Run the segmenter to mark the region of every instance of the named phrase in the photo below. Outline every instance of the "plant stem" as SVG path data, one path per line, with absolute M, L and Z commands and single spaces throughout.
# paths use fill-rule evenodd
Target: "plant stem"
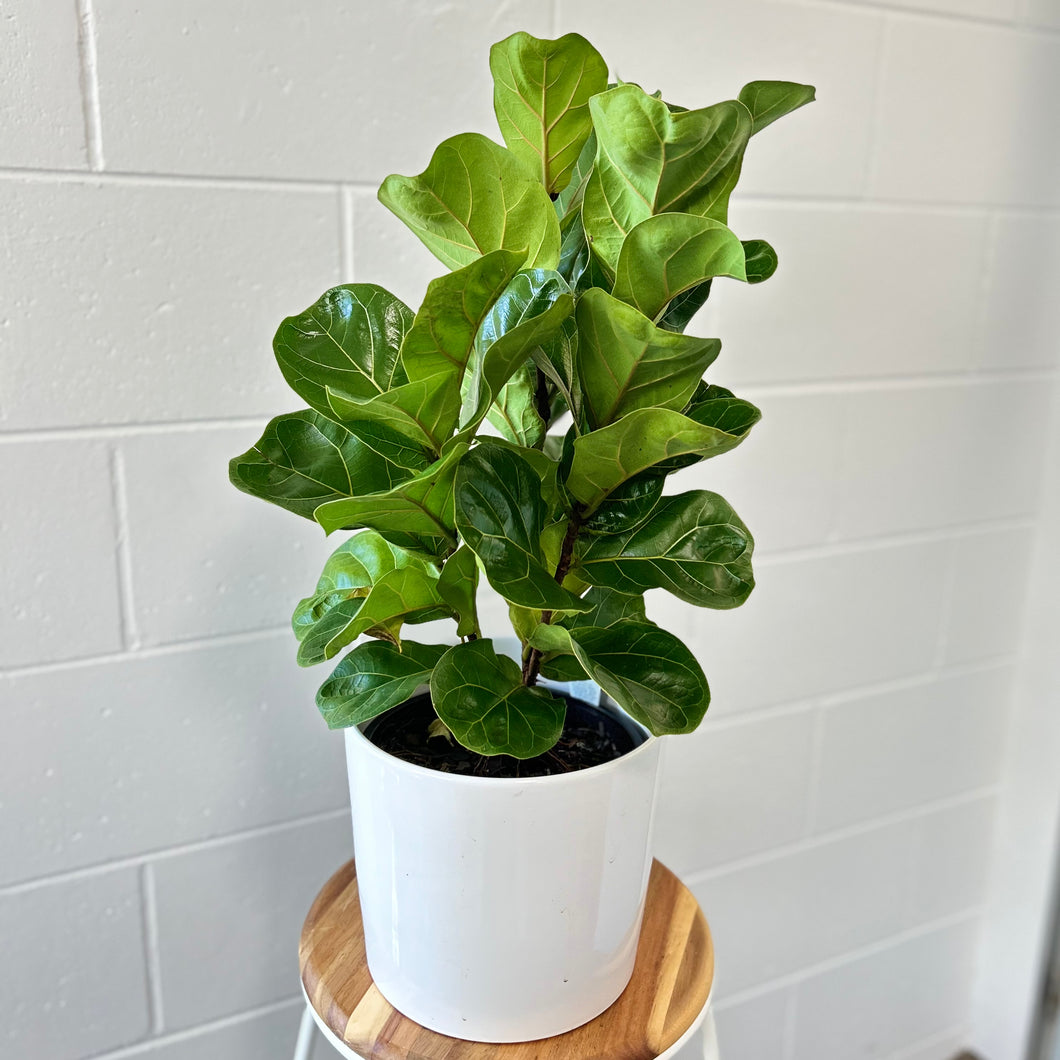
M 562 584 L 569 570 L 573 556 L 573 548 L 582 523 L 583 506 L 576 503 L 571 512 L 554 578 L 558 584 Z M 530 686 L 536 684 L 544 653 L 536 648 L 532 648 L 524 663 L 522 673 L 522 684 Z M 553 617 L 553 611 L 542 611 L 541 620 L 542 624 L 550 624 Z

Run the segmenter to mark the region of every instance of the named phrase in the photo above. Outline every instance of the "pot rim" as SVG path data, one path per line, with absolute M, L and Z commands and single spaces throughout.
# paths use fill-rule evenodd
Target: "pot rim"
M 585 779 L 595 779 L 621 768 L 623 764 L 655 747 L 660 738 L 654 735 L 637 721 L 623 711 L 621 715 L 645 735 L 645 740 L 632 750 L 611 761 L 571 772 L 544 776 L 518 778 L 470 776 L 466 774 L 450 773 L 409 762 L 380 748 L 367 738 L 362 730 L 371 720 L 345 728 L 346 740 L 353 739 L 366 747 L 369 754 L 401 772 L 422 778 L 426 776 L 437 778 L 442 782 L 476 786 L 499 792 L 507 788 L 523 788 L 529 785 L 560 784 L 574 785 Z M 600 709 L 609 709 L 600 704 L 594 704 Z

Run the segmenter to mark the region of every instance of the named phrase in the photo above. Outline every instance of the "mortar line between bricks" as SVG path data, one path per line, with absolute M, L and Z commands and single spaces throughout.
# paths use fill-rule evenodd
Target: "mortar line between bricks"
M 304 1002 L 297 995 L 200 1024 L 147 1039 L 119 1048 L 93 1054 L 85 1060 L 137 1060 L 141 1057 L 148 1056 L 157 1049 L 195 1040 L 213 1033 L 235 1027 L 254 1019 L 281 1011 L 289 1007 L 296 1013 L 300 1013 L 304 1007 Z
M 349 815 L 349 806 L 301 816 L 290 820 L 273 823 L 118 858 L 95 864 L 44 875 L 0 886 L 0 899 L 50 886 L 58 886 L 104 875 L 110 872 L 137 869 L 175 858 L 220 848 L 235 843 L 253 840 L 311 825 L 336 820 Z
M 91 425 L 4 430 L 0 429 L 0 444 L 42 441 L 55 441 L 121 438 L 150 434 L 198 432 L 213 429 L 246 428 L 262 430 L 269 418 L 266 414 L 255 417 L 241 417 L 210 419 L 197 419 L 104 425 Z
M 953 1039 L 962 1040 L 966 1037 L 968 1028 L 965 1024 L 956 1024 L 909 1043 L 888 1055 L 884 1060 L 906 1060 L 911 1054 L 915 1056 L 925 1049 L 944 1044 Z
M 0 680 L 32 676 L 124 661 L 156 658 L 212 648 L 228 647 L 244 643 L 251 643 L 276 637 L 291 635 L 289 626 L 274 627 L 194 638 L 141 648 L 134 653 L 125 651 L 10 667 L 0 669 Z
M 802 0 L 803 6 L 823 8 L 834 11 L 861 12 L 871 12 L 881 14 L 894 14 L 916 20 L 944 23 L 1029 34 L 1053 35 L 1060 31 L 1048 27 L 1002 18 L 992 18 L 959 12 L 939 11 L 928 10 L 917 6 L 915 0 L 909 0 L 908 4 L 894 4 L 884 3 L 879 0 L 856 0 L 855 4 L 847 0 Z
M 757 192 L 746 192 L 732 198 L 734 203 L 751 203 L 764 205 L 795 206 L 841 210 L 856 208 L 885 212 L 921 212 L 942 215 L 980 217 L 995 209 L 1014 216 L 1060 216 L 1060 206 L 1002 202 L 991 200 L 956 202 L 952 200 L 890 198 L 886 196 L 814 195 L 805 193 Z
M 121 449 L 116 446 L 111 448 L 110 457 L 111 485 L 116 534 L 115 548 L 119 596 L 119 607 L 122 643 L 126 651 L 133 652 L 140 650 L 141 644 L 137 626 L 132 574 L 132 565 L 129 541 L 128 493 L 126 483 L 124 456 Z
M 157 899 L 152 865 L 148 863 L 140 866 L 140 879 L 143 921 L 143 938 L 149 1014 L 152 1033 L 156 1035 L 161 1034 L 165 1028 L 163 995 L 162 991 Z
M 923 803 L 911 808 L 871 817 L 853 824 L 829 830 L 808 838 L 788 843 L 702 870 L 683 874 L 683 881 L 691 887 L 734 873 L 769 865 L 773 862 L 849 840 L 895 825 L 909 823 L 986 799 L 996 799 L 1002 788 L 1000 781 L 968 790 L 959 794 Z
M 929 921 L 845 952 L 837 956 L 813 963 L 790 973 L 772 978 L 734 993 L 717 1001 L 714 1005 L 715 1012 L 719 1013 L 743 1003 L 788 987 L 796 987 L 818 975 L 837 970 L 862 959 L 880 954 L 904 944 L 935 933 L 979 919 L 985 914 L 987 906 L 981 903 L 961 911 Z
M 97 173 L 103 170 L 105 164 L 103 151 L 102 120 L 99 89 L 97 54 L 96 23 L 93 0 L 76 0 L 79 22 L 79 51 L 82 104 L 87 152 L 90 169 Z
M 317 178 L 273 178 L 244 175 L 227 176 L 128 171 L 111 169 L 99 172 L 80 170 L 7 166 L 0 168 L 0 179 L 16 182 L 37 183 L 82 183 L 96 185 L 132 185 L 201 188 L 240 191 L 288 191 L 319 194 L 334 194 L 337 181 Z M 352 189 L 374 192 L 378 186 L 375 181 L 342 181 Z

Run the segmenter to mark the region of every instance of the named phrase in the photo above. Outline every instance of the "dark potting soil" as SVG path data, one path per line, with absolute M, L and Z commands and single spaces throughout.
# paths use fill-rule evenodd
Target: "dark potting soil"
M 365 736 L 379 748 L 407 762 L 448 773 L 499 778 L 524 778 L 554 775 L 588 768 L 617 759 L 643 742 L 644 735 L 606 710 L 566 697 L 567 710 L 564 728 L 559 741 L 551 750 L 534 758 L 521 760 L 507 755 L 482 756 L 443 736 L 429 736 L 428 729 L 436 717 L 429 695 L 422 694 L 374 719 L 365 729 Z

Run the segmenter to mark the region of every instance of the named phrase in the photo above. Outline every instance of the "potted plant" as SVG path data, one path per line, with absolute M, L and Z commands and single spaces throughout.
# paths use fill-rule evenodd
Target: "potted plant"
M 430 283 L 417 313 L 375 284 L 345 283 L 278 327 L 273 350 L 285 379 L 308 407 L 273 419 L 256 445 L 230 463 L 236 487 L 317 522 L 327 534 L 353 530 L 330 556 L 314 592 L 299 603 L 292 618 L 301 666 L 341 658 L 316 698 L 328 726 L 346 730 L 358 876 L 370 971 L 383 996 L 415 1021 L 448 1035 L 486 1041 L 530 1040 L 563 1032 L 597 1015 L 619 996 L 631 974 L 651 858 L 649 844 L 661 736 L 695 730 L 709 705 L 708 683 L 690 648 L 646 616 L 643 593 L 659 586 L 692 605 L 738 607 L 752 590 L 752 535 L 722 496 L 703 490 L 664 495 L 667 474 L 738 446 L 761 415 L 754 406 L 702 377 L 720 351 L 720 340 L 683 334 L 718 276 L 755 284 L 771 276 L 778 260 L 766 241 L 739 239 L 725 223 L 750 137 L 815 96 L 811 86 L 754 81 L 732 100 L 689 111 L 627 82 L 609 86 L 605 61 L 581 35 L 545 41 L 519 32 L 491 48 L 495 108 L 505 146 L 474 132 L 443 141 L 421 175 L 387 177 L 378 196 L 451 271 Z M 481 575 L 506 602 L 521 651 L 513 659 L 480 626 L 475 599 Z M 442 644 L 405 637 L 403 628 L 442 617 L 456 624 Z M 583 702 L 553 683 L 590 681 L 607 695 L 601 703 Z

